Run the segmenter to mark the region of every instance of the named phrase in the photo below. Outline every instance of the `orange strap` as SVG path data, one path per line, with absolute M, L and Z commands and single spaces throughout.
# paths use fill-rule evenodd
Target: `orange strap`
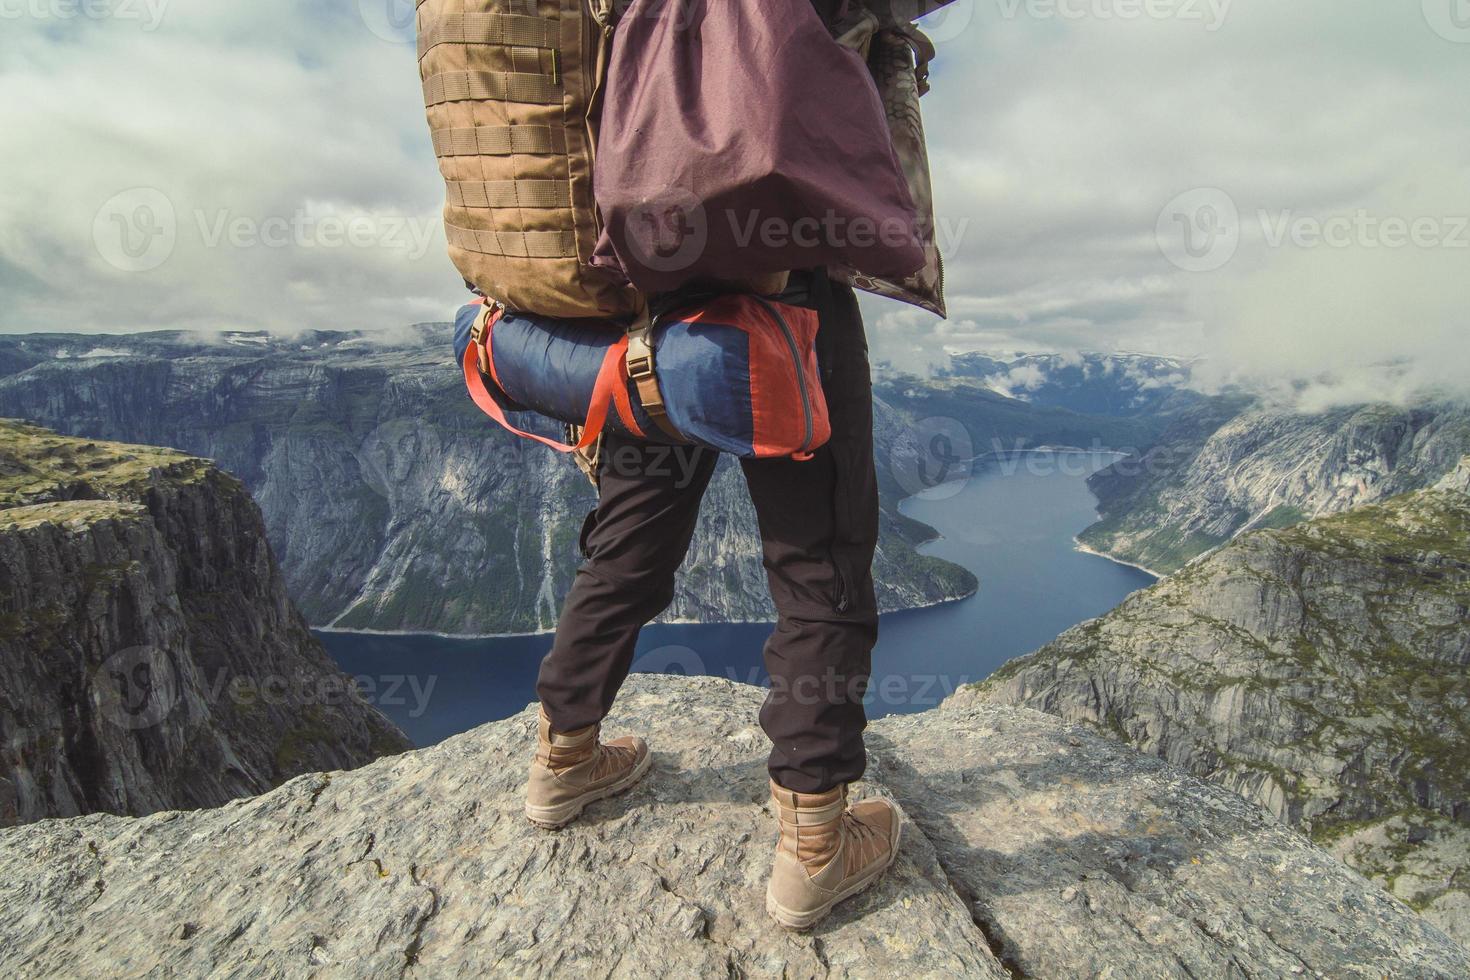
M 477 346 L 474 342 L 466 349 L 462 366 L 466 385 L 472 400 L 480 409 L 510 432 L 539 442 L 561 452 L 572 452 L 589 446 L 597 439 L 605 424 L 610 403 L 616 402 L 619 414 L 630 430 L 643 435 L 634 420 L 626 390 L 625 357 L 627 341 L 626 335 L 610 347 L 605 356 L 596 379 L 581 437 L 576 444 L 566 444 L 513 426 L 486 387 L 480 373 Z M 494 324 L 500 318 L 497 310 L 491 317 L 483 339 L 483 349 L 493 374 L 491 339 Z

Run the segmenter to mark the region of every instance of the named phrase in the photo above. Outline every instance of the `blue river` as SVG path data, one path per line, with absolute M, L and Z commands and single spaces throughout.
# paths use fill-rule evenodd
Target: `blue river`
M 1069 627 L 1108 611 L 1132 592 L 1155 581 L 1147 572 L 1075 550 L 1074 536 L 1095 518 L 1095 502 L 1084 477 L 1112 460 L 1108 455 L 1074 452 L 1021 453 L 980 463 L 967 478 L 936 487 L 902 501 L 901 511 L 936 528 L 941 536 L 920 549 L 971 569 L 980 581 L 979 593 L 962 600 L 882 616 L 868 699 L 870 716 L 930 709 L 958 686 L 980 680 L 1009 659 L 1040 647 Z M 435 636 L 319 632 L 324 645 L 345 671 L 356 676 L 364 693 L 421 746 L 517 712 L 533 699 L 537 668 L 552 639 L 548 634 L 459 640 Z M 766 682 L 760 654 L 770 624 L 654 624 L 642 631 L 634 671 L 714 675 L 757 684 Z

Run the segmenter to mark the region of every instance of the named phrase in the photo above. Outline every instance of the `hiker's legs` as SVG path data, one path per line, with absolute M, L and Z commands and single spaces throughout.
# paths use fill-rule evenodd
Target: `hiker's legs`
M 851 288 L 828 284 L 820 272 L 814 276 L 810 302 L 822 315 L 816 346 L 832 425 L 832 439 L 809 460 L 773 459 L 743 461 L 743 468 L 758 517 L 769 583 L 780 621 L 763 651 L 772 686 L 760 713 L 761 725 L 771 740 L 770 775 L 782 787 L 800 793 L 820 793 L 859 778 L 865 769 L 863 696 L 869 675 L 871 651 L 877 637 L 877 613 L 871 569 L 878 532 L 878 500 L 873 452 L 871 382 L 862 319 Z
M 831 441 L 807 461 L 767 460 L 746 462 L 744 469 L 759 519 L 768 578 L 780 619 L 764 650 L 772 685 L 759 718 L 773 745 L 769 760 L 772 800 L 781 831 L 767 890 L 767 911 L 785 927 L 806 929 L 824 917 L 836 904 L 872 885 L 891 864 L 898 850 L 902 821 L 893 803 L 878 798 L 847 806 L 847 784 L 861 777 L 865 766 L 863 704 L 878 625 L 871 568 L 878 530 L 878 503 L 872 441 L 871 384 L 861 318 L 853 292 L 818 276 L 810 300 L 822 315 L 817 348 L 833 431 Z
M 599 501 L 583 530 L 582 547 L 586 560 L 580 567 L 562 609 L 552 649 L 542 662 L 536 690 L 554 732 L 571 732 L 602 721 L 629 671 L 639 629 L 670 604 L 673 596 L 675 573 L 688 549 L 698 515 L 699 504 L 718 457 L 712 450 L 656 445 L 610 434 L 604 444 L 599 472 Z

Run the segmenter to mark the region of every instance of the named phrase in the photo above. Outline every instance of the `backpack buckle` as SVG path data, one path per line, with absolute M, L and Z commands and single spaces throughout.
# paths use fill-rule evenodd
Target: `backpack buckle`
M 653 359 L 652 353 L 635 356 L 629 356 L 626 362 L 629 377 L 636 381 L 653 376 L 654 372 Z
M 488 376 L 492 375 L 487 342 L 490 329 L 503 310 L 498 304 L 487 302 L 481 312 L 476 316 L 470 331 L 470 341 L 476 352 L 477 361 L 481 373 Z

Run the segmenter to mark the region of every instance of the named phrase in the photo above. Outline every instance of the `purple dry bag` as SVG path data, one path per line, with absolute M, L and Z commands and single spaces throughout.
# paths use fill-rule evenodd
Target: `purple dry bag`
M 902 168 L 893 151 L 884 109 L 871 74 L 858 53 L 835 42 L 808 0 L 636 0 L 616 26 L 600 124 L 593 185 L 604 228 L 592 264 L 623 271 L 634 286 L 648 293 L 665 292 L 695 279 L 739 279 L 788 270 L 838 264 L 876 278 L 901 279 L 924 265 L 923 240 Z

